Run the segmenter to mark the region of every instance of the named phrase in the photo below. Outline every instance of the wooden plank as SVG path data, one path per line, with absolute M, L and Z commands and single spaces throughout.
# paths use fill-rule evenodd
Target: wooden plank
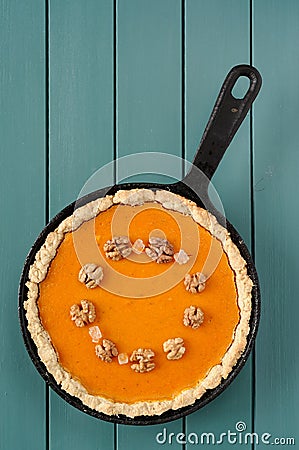
M 249 30 L 250 23 L 249 2 L 245 1 L 232 0 L 225 2 L 218 0 L 186 0 L 186 154 L 188 159 L 192 160 L 224 78 L 233 65 L 249 62 L 250 35 Z M 233 223 L 246 242 L 250 246 L 250 159 L 249 120 L 246 119 L 230 146 L 222 161 L 214 178 L 213 183 L 221 198 L 228 220 Z M 251 363 L 247 362 L 246 366 L 232 385 L 217 399 L 201 410 L 187 418 L 187 432 L 213 432 L 217 436 L 229 429 L 235 432 L 235 424 L 239 421 L 244 421 L 250 430 L 251 424 Z M 236 448 L 250 448 L 244 445 L 235 445 Z M 193 446 L 187 445 L 188 449 Z
M 167 0 L 162 2 L 158 0 L 153 0 L 149 2 L 145 0 L 130 0 L 130 2 L 119 1 L 117 13 L 117 125 L 117 158 L 144 151 L 144 171 L 148 168 L 147 152 L 167 152 L 180 157 L 181 151 L 181 9 L 180 1 Z M 164 425 L 147 427 L 132 427 L 118 426 L 117 437 L 117 450 L 152 449 L 159 448 L 160 444 L 156 443 L 156 435 L 163 430 Z M 133 179 L 141 181 L 162 181 L 166 179 L 160 175 L 166 172 L 167 168 L 157 157 L 156 173 L 147 176 L 143 173 Z M 181 420 L 165 425 L 168 431 L 176 433 L 181 431 Z M 175 162 L 173 168 L 180 175 L 180 162 Z M 162 448 L 179 448 L 177 443 L 170 445 L 165 444 Z M 130 170 L 138 169 L 131 158 L 130 163 Z M 122 167 L 123 163 L 119 162 L 117 167 Z
M 264 81 L 262 92 L 256 104 L 254 115 L 254 163 L 256 242 L 256 261 L 262 287 L 262 318 L 257 343 L 256 382 L 256 428 L 259 433 L 271 433 L 270 443 L 276 437 L 294 437 L 298 447 L 299 437 L 298 426 L 299 376 L 299 365 L 296 348 L 299 337 L 297 315 L 299 311 L 297 293 L 299 288 L 298 271 L 298 258 L 299 244 L 297 235 L 298 211 L 297 203 L 299 158 L 298 145 L 299 133 L 297 119 L 299 92 L 298 76 L 299 62 L 296 56 L 299 37 L 299 4 L 295 1 L 282 2 L 266 0 L 262 2 L 254 1 L 254 62 L 261 71 Z M 265 448 L 265 444 L 258 447 Z
M 113 2 L 109 0 L 98 1 L 70 0 L 63 1 L 51 0 L 49 28 L 50 34 L 50 214 L 53 215 L 64 206 L 74 200 L 88 178 L 98 169 L 113 159 L 113 10 Z M 92 418 L 80 412 L 67 404 L 52 392 L 50 402 L 50 437 L 51 449 L 93 450 L 97 448 L 113 449 L 113 425 Z M 109 183 L 113 181 L 111 172 Z
M 56 0 L 50 0 L 50 128 L 51 142 L 50 154 L 51 188 L 51 211 L 52 215 L 74 199 L 81 189 L 89 176 L 113 159 L 113 112 L 112 108 L 113 102 L 113 0 L 104 0 L 100 2 L 93 0 L 86 2 L 80 0 L 60 2 Z
M 1 242 L 0 251 L 1 271 L 0 275 L 1 293 L 0 321 L 1 335 L 0 347 L 1 357 L 0 384 L 1 423 L 0 428 L 0 448 L 6 449 L 29 448 L 33 450 L 39 450 L 45 446 L 45 391 L 44 384 L 29 358 L 22 341 L 17 314 L 18 283 L 23 263 L 31 245 L 44 224 L 44 191 L 45 137 L 44 133 L 45 109 L 44 82 L 45 78 L 44 65 L 44 4 L 38 1 L 22 2 L 11 0 L 0 0 L 0 132 L 1 138 L 0 151 L 1 157 L 0 174 L 2 185 L 0 192 L 1 216 Z
M 179 0 L 160 2 L 156 0 L 151 2 L 132 0 L 130 2 L 118 1 L 117 37 L 117 61 L 118 93 L 117 97 L 118 105 L 118 125 L 117 152 L 118 158 L 123 156 L 140 152 L 164 152 L 181 157 L 181 149 L 181 33 L 180 4 Z M 139 179 L 144 181 L 149 179 L 143 173 Z M 162 179 L 153 174 L 150 179 Z M 162 163 L 161 172 L 166 170 Z

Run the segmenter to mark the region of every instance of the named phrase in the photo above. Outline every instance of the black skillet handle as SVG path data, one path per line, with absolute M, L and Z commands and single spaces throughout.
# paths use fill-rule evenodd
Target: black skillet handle
M 205 175 L 208 181 L 211 179 L 221 160 L 226 150 L 244 119 L 247 113 L 261 88 L 262 80 L 261 76 L 257 69 L 249 65 L 237 65 L 230 70 L 223 84 L 207 125 L 195 157 L 191 169 L 184 179 L 183 182 L 193 186 L 198 182 L 198 172 L 193 166 L 201 170 Z M 232 91 L 238 79 L 243 76 L 247 77 L 250 81 L 250 85 L 246 94 L 243 99 L 237 99 L 232 95 Z

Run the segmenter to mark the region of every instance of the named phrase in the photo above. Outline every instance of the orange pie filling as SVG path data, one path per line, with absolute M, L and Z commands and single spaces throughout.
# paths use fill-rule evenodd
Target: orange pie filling
M 170 400 L 183 391 L 194 387 L 206 377 L 212 367 L 219 365 L 233 340 L 236 327 L 240 319 L 235 273 L 220 243 L 207 229 L 195 222 L 191 216 L 167 210 L 157 203 L 151 202 L 139 206 L 115 205 L 97 215 L 93 220 L 86 221 L 74 232 L 66 232 L 49 266 L 45 279 L 39 283 L 38 310 L 42 325 L 49 335 L 60 365 L 92 395 L 116 402 L 131 404 L 137 402 Z M 116 261 L 107 258 L 103 249 L 105 243 L 116 235 L 127 235 L 132 243 L 140 239 L 147 245 L 150 236 L 158 235 L 167 239 L 174 246 L 174 253 L 182 249 L 190 256 L 187 264 L 178 264 L 175 260 L 159 265 L 143 253 Z M 109 339 L 115 344 L 119 353 L 127 353 L 129 357 L 135 349 L 153 349 L 155 368 L 147 373 L 138 373 L 131 369 L 132 363 L 119 364 L 117 357 L 113 357 L 111 362 L 105 362 L 98 358 L 89 331 L 92 326 L 98 326 L 104 339 Z M 70 308 L 75 304 L 79 304 L 84 299 L 95 305 L 96 317 L 94 322 L 78 328 L 70 317 Z M 91 290 L 77 279 L 82 265 L 92 263 L 102 265 L 104 277 L 101 285 Z M 184 275 L 203 271 L 207 277 L 205 289 L 198 293 L 189 293 L 184 284 Z M 162 344 L 169 339 L 182 337 L 186 351 L 180 359 L 168 360 Z M 196 329 L 183 325 L 184 310 L 192 305 L 199 307 L 204 313 L 203 323 Z M 218 254 L 215 265 L 207 264 L 213 252 Z

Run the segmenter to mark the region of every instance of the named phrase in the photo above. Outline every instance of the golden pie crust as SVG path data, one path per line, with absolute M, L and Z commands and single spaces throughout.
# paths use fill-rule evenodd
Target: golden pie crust
M 34 263 L 30 267 L 27 284 L 28 290 L 28 296 L 24 304 L 30 334 L 37 347 L 39 357 L 49 372 L 64 391 L 78 398 L 90 408 L 108 415 L 125 415 L 129 417 L 159 415 L 166 411 L 171 409 L 175 410 L 194 403 L 198 399 L 209 389 L 213 389 L 220 384 L 222 379 L 226 379 L 246 347 L 251 311 L 251 302 L 252 282 L 247 272 L 246 262 L 242 257 L 237 246 L 233 243 L 227 230 L 217 222 L 215 217 L 204 209 L 199 207 L 193 202 L 175 194 L 162 190 L 154 191 L 146 189 L 134 189 L 130 190 L 119 190 L 115 195 L 97 199 L 79 208 L 70 216 L 63 221 L 53 232 L 49 233 L 43 245 L 36 254 Z M 220 363 L 211 367 L 205 377 L 199 380 L 195 386 L 183 390 L 171 399 L 156 401 L 138 401 L 133 403 L 119 402 L 97 395 L 93 395 L 60 364 L 58 355 L 53 346 L 49 335 L 41 321 L 38 307 L 39 285 L 46 278 L 51 261 L 55 258 L 57 250 L 67 233 L 74 231 L 85 222 L 95 218 L 99 214 L 114 205 L 124 205 L 135 206 L 142 205 L 148 202 L 154 202 L 160 204 L 164 209 L 178 212 L 191 217 L 194 221 L 207 230 L 220 241 L 234 275 L 239 313 L 239 321 L 235 329 L 231 344 L 221 359 Z

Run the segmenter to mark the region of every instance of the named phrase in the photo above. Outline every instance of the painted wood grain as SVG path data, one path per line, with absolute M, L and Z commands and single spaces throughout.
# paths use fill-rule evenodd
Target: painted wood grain
M 266 0 L 262 2 L 254 1 L 254 62 L 260 68 L 264 81 L 262 92 L 255 106 L 254 123 L 254 169 L 256 240 L 256 260 L 262 288 L 262 318 L 257 343 L 256 384 L 256 428 L 259 433 L 271 433 L 270 443 L 276 437 L 294 437 L 298 447 L 299 437 L 298 429 L 299 373 L 299 364 L 297 346 L 299 338 L 297 319 L 298 309 L 298 257 L 299 245 L 297 229 L 298 217 L 298 196 L 299 138 L 298 123 L 299 86 L 297 74 L 299 69 L 298 49 L 299 31 L 299 4 L 295 1 L 282 2 Z M 263 449 L 267 444 L 258 446 Z
M 0 139 L 0 177 L 2 185 L 0 192 L 1 216 L 1 234 L 0 257 L 1 262 L 0 281 L 1 288 L 0 319 L 1 338 L 0 343 L 0 408 L 0 448 L 7 450 L 22 448 L 40 450 L 45 445 L 45 395 L 44 384 L 29 358 L 23 344 L 17 314 L 18 283 L 25 257 L 32 243 L 44 225 L 45 215 L 44 203 L 45 139 L 44 132 L 45 108 L 44 85 L 45 76 L 44 67 L 44 4 L 38 1 L 24 2 L 0 0 Z
M 188 159 L 192 160 L 224 78 L 232 66 L 243 63 L 249 63 L 250 35 L 250 25 L 249 2 L 234 0 L 223 2 L 219 0 L 186 0 L 186 154 Z M 250 219 L 250 145 L 249 120 L 246 119 L 223 158 L 213 179 L 213 183 L 221 198 L 227 218 L 237 229 L 248 245 L 250 245 Z M 229 429 L 235 432 L 235 424 L 239 421 L 244 421 L 250 431 L 251 425 L 251 365 L 250 360 L 232 385 L 217 399 L 202 409 L 187 418 L 187 433 L 194 432 L 199 434 L 203 432 L 213 432 L 218 436 L 221 432 L 225 432 Z M 248 448 L 251 446 L 235 445 L 236 448 Z
M 49 27 L 50 57 L 49 61 L 50 107 L 50 216 L 54 214 L 67 204 L 74 201 L 87 179 L 98 169 L 113 159 L 113 2 L 109 0 L 99 1 L 68 0 L 63 2 L 51 0 L 49 11 Z M 113 448 L 113 425 L 87 416 L 67 404 L 55 394 L 51 392 L 50 403 L 50 450 L 80 450 L 108 450 Z M 109 176 L 107 182 L 112 183 L 112 170 Z
M 148 152 L 166 152 L 177 156 L 181 156 L 181 6 L 179 1 L 168 0 L 163 2 L 156 0 L 150 2 L 143 0 L 135 0 L 128 2 L 120 0 L 118 4 L 117 15 L 117 158 L 144 151 L 143 166 L 142 170 L 147 171 L 148 167 L 147 158 Z M 136 427 L 118 426 L 117 435 L 117 450 L 152 449 L 161 447 L 156 441 L 156 434 L 162 430 L 164 426 Z M 157 156 L 155 172 L 149 176 L 143 173 L 133 179 L 141 181 L 161 181 L 165 178 L 160 176 L 167 171 L 167 167 Z M 181 420 L 165 425 L 168 431 L 177 433 L 181 431 L 182 421 Z M 179 161 L 172 166 L 180 175 L 181 167 Z M 171 446 L 165 444 L 162 448 L 181 448 L 177 443 Z M 129 166 L 133 170 L 138 170 L 137 166 L 132 159 Z M 124 163 L 120 161 L 117 165 L 121 168 Z

